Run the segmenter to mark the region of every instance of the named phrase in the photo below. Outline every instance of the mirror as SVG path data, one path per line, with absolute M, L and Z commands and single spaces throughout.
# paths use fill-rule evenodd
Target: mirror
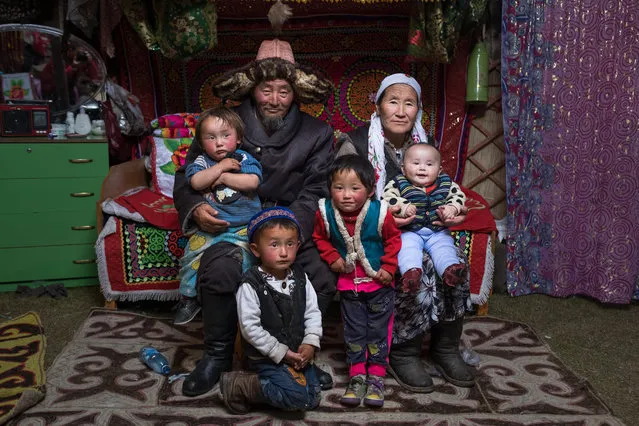
M 62 31 L 56 28 L 38 25 L 24 24 L 2 24 L 0 28 L 0 76 L 2 80 L 2 94 L 3 102 L 45 102 L 49 104 L 52 118 L 62 118 L 67 111 L 75 111 L 81 106 L 91 102 L 103 89 L 106 79 L 106 67 L 99 53 L 90 45 L 74 35 L 70 35 L 64 40 Z

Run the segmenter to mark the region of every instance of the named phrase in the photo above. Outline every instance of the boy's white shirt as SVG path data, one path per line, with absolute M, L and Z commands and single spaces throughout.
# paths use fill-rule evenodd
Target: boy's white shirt
M 269 357 L 274 363 L 279 363 L 284 359 L 289 347 L 281 343 L 261 326 L 261 310 L 258 296 L 254 288 L 249 283 L 242 283 L 236 294 L 239 328 L 244 339 L 262 354 Z M 305 273 L 306 285 L 306 304 L 304 318 L 304 337 L 302 343 L 311 345 L 319 349 L 322 335 L 322 319 L 318 305 L 316 293 L 307 275 Z M 285 280 L 280 280 L 269 274 L 266 280 L 269 286 L 281 293 L 289 295 L 294 281 L 290 273 Z M 286 281 L 286 288 L 282 289 L 282 281 Z M 298 348 L 289 348 L 295 353 Z M 259 267 L 260 271 L 265 272 Z

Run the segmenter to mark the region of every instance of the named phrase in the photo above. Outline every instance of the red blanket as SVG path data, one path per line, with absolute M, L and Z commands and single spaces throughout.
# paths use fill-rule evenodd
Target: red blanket
M 451 232 L 457 246 L 461 248 L 469 259 L 470 267 L 470 283 L 471 299 L 474 304 L 485 304 L 491 292 L 494 269 L 494 258 L 491 235 L 497 228 L 488 203 L 482 196 L 470 189 L 462 187 L 463 192 L 467 195 L 466 206 L 470 209 L 467 218 L 461 225 L 450 227 Z
M 490 210 L 490 207 L 486 200 L 480 195 L 474 191 L 464 187 L 460 187 L 467 197 L 466 204 L 469 210 L 468 216 L 462 224 L 448 228 L 452 231 L 460 231 L 464 230 L 469 231 L 490 233 L 497 230 L 495 221 Z
M 110 214 L 142 222 L 147 222 L 152 225 L 165 230 L 180 230 L 178 215 L 172 199 L 155 192 L 148 188 L 144 187 L 140 187 L 130 191 L 112 200 L 107 200 L 103 205 L 103 211 Z

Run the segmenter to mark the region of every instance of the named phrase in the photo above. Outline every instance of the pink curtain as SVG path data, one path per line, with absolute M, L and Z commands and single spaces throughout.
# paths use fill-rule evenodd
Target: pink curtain
M 563 297 L 578 294 L 591 296 L 603 302 L 629 303 L 632 298 L 638 298 L 637 278 L 639 270 L 639 140 L 639 97 L 639 2 L 635 0 L 568 0 L 553 2 L 538 0 L 503 0 L 502 53 L 502 77 L 504 124 L 507 152 L 508 247 L 508 287 L 511 295 L 542 293 Z

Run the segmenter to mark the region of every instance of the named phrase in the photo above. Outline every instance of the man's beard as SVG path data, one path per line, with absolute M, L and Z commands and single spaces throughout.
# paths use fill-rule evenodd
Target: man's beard
M 267 133 L 271 134 L 283 128 L 284 124 L 284 117 L 267 117 L 260 114 L 260 119 Z

